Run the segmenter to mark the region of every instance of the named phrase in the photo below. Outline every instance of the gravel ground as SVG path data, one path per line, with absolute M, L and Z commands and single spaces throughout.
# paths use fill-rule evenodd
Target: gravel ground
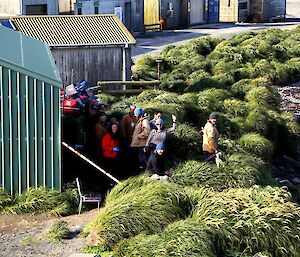
M 288 86 L 280 87 L 277 88 L 281 98 L 281 108 L 283 111 L 287 111 L 295 114 L 298 118 L 299 120 L 300 116 L 300 82 L 294 84 L 292 84 Z
M 58 243 L 52 243 L 47 240 L 46 232 L 51 226 L 55 222 L 62 220 L 66 221 L 68 224 L 68 228 L 72 231 L 81 231 L 85 224 L 87 224 L 97 213 L 98 209 L 85 212 L 80 215 L 74 215 L 61 218 L 55 217 L 51 217 L 44 215 L 0 215 L 0 257 L 40 257 L 45 256 L 50 257 L 67 257 L 74 253 L 80 253 L 83 248 L 86 244 L 87 240 L 79 234 L 71 239 L 65 239 Z

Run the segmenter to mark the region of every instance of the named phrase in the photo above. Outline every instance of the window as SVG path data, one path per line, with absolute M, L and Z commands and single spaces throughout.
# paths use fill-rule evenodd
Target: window
M 94 14 L 99 14 L 99 6 L 95 6 L 94 9 Z
M 247 2 L 242 2 L 244 3 L 239 3 L 239 10 L 247 10 L 248 8 L 247 9 L 248 5 L 247 7 Z
M 78 15 L 82 15 L 82 8 L 81 7 L 77 9 L 77 11 Z
M 45 15 L 49 14 L 47 12 L 47 4 L 42 4 L 40 5 L 26 5 L 26 15 Z

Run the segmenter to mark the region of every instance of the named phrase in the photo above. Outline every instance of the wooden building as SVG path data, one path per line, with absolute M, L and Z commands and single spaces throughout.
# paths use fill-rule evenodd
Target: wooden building
M 206 23 L 205 18 L 205 0 L 182 0 L 181 15 L 181 19 L 183 27 L 184 26 L 200 24 Z
M 57 15 L 59 11 L 59 9 L 58 11 L 59 5 L 58 0 L 22 0 L 22 14 L 25 15 Z
M 252 21 L 259 22 L 271 21 L 280 19 L 284 19 L 286 14 L 286 0 L 250 0 L 249 10 L 251 19 Z
M 144 4 L 144 0 L 104 0 L 106 1 L 98 0 L 76 0 L 75 5 L 75 14 L 78 15 L 104 14 L 113 14 L 117 15 L 120 20 L 124 23 L 128 30 L 135 32 L 144 32 L 144 17 L 143 12 Z
M 11 20 L 17 30 L 27 35 L 45 42 L 49 45 L 57 67 L 64 84 L 67 85 L 83 79 L 95 85 L 98 81 L 121 80 L 128 80 L 131 76 L 131 45 L 135 44 L 135 40 L 122 23 L 115 15 L 97 15 L 77 16 L 70 15 L 68 16 L 31 16 L 13 17 Z
M 285 18 L 286 10 L 286 0 L 220 0 L 220 22 L 266 22 L 274 20 L 281 19 Z
M 69 14 L 74 14 L 74 0 L 0 0 L 0 16 L 9 15 L 48 15 Z
M 222 22 L 239 22 L 247 20 L 249 15 L 249 1 L 251 0 L 220 0 L 220 8 L 219 21 Z
M 0 14 L 1 16 L 12 15 L 20 15 L 22 12 L 22 1 L 20 0 L 0 0 Z
M 184 1 L 180 0 L 144 0 L 144 23 L 145 27 L 151 27 L 150 25 L 154 24 L 158 24 L 161 17 L 164 21 L 164 29 L 172 29 L 177 28 L 182 25 L 186 25 L 184 22 L 182 15 L 184 14 L 183 5 Z M 187 7 L 187 2 L 185 2 L 185 3 Z M 187 13 L 187 8 L 185 10 Z

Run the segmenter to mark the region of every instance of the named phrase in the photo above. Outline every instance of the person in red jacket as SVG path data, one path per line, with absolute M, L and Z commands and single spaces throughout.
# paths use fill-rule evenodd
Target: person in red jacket
M 117 166 L 118 162 L 118 158 L 120 150 L 119 141 L 118 127 L 117 124 L 112 124 L 109 130 L 109 132 L 104 135 L 101 143 L 103 158 L 103 164 L 107 171 L 110 172 L 114 173 L 114 175 L 117 175 L 118 171 L 118 167 Z

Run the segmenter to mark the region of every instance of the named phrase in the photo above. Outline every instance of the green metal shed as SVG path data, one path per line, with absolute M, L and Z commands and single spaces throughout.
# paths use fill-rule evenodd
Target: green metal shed
M 24 35 L 7 28 L 0 26 L 0 139 L 0 187 L 5 188 L 13 194 L 22 192 L 30 187 L 35 187 L 42 186 L 61 189 L 61 139 L 60 126 L 60 90 L 63 86 L 48 45 L 40 41 Z

